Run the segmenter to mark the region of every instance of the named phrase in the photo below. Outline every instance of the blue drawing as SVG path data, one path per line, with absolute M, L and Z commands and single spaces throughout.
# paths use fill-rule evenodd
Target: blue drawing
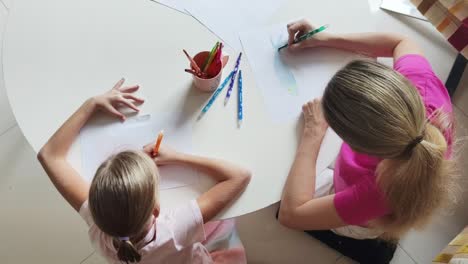
M 272 46 L 275 50 L 274 65 L 275 72 L 279 80 L 280 80 L 281 86 L 286 88 L 289 94 L 298 96 L 298 92 L 296 80 L 291 70 L 288 66 L 283 60 L 283 57 L 280 52 L 276 52 L 278 48 L 287 43 L 288 37 L 287 32 L 283 32 L 279 34 L 277 32 L 273 32 L 270 36 L 270 39 Z

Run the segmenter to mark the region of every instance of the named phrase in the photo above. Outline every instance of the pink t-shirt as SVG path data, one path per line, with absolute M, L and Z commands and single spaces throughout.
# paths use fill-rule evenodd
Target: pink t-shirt
M 213 263 L 211 256 L 201 242 L 205 240 L 205 235 L 203 221 L 200 209 L 196 201 L 194 200 L 187 204 L 174 210 L 167 212 L 162 212 L 155 222 L 151 229 L 144 238 L 136 246 L 142 256 L 141 264 L 168 263 L 166 264 L 189 263 Z M 79 213 L 89 226 L 88 234 L 94 248 L 110 263 L 124 263 L 118 260 L 116 251 L 113 245 L 112 238 L 100 230 L 93 221 L 88 205 L 88 200 L 81 207 Z
M 339 154 L 336 161 L 334 173 L 334 182 L 335 192 L 334 203 L 337 211 L 340 216 L 347 224 L 356 225 L 364 225 L 369 221 L 383 216 L 391 212 L 383 193 L 379 188 L 376 181 L 375 171 L 380 160 L 379 158 L 355 152 L 351 148 L 347 143 L 343 143 Z M 411 54 L 400 57 L 394 64 L 394 69 L 411 81 L 421 95 L 426 109 L 426 113 L 429 118 L 435 110 L 440 108 L 447 113 L 452 113 L 452 107 L 450 98 L 444 85 L 438 78 L 433 71 L 428 61 L 423 56 Z M 451 146 L 452 136 L 450 132 L 444 134 L 450 147 Z

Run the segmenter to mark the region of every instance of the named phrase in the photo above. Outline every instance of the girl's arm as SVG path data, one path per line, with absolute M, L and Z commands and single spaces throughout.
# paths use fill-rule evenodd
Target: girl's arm
M 217 183 L 207 191 L 197 198 L 197 202 L 199 205 L 205 223 L 210 221 L 241 193 L 246 187 L 250 181 L 251 175 L 249 171 L 231 163 L 223 160 L 215 159 L 183 154 L 180 160 L 181 163 L 191 166 L 204 172 L 211 176 Z
M 315 192 L 316 162 L 321 143 L 328 126 L 323 116 L 320 101 L 316 99 L 308 103 L 303 106 L 303 113 L 305 121 L 304 131 L 296 155 L 295 159 L 285 184 L 280 205 L 279 220 L 283 225 L 296 229 L 305 230 L 328 229 L 346 225 L 341 219 L 337 213 L 333 201 L 333 195 L 313 199 Z
M 406 54 L 422 54 L 422 52 L 418 45 L 408 38 L 402 35 L 394 33 L 379 33 L 381 32 L 369 33 L 341 34 L 337 35 L 328 33 L 326 31 L 318 33 L 309 39 L 292 45 L 293 40 L 299 36 L 310 31 L 315 28 L 306 20 L 300 20 L 295 22 L 288 24 L 289 40 L 291 50 L 296 50 L 304 48 L 321 46 L 347 50 L 354 52 L 361 53 L 374 57 L 393 57 L 395 61 L 400 57 Z
M 177 152 L 165 146 L 161 146 L 157 156 L 154 159 L 157 165 L 176 164 L 181 164 L 190 166 L 207 174 L 218 182 L 207 191 L 197 198 L 197 202 L 199 206 L 205 223 L 210 221 L 241 193 L 246 187 L 250 181 L 251 175 L 249 171 L 243 168 L 223 160 L 208 158 Z M 145 152 L 151 155 L 154 145 L 150 144 L 144 147 Z
M 112 90 L 102 95 L 91 98 L 84 102 L 82 106 L 61 126 L 41 149 L 38 154 L 38 159 L 51 180 L 60 193 L 75 210 L 79 211 L 82 204 L 88 197 L 89 185 L 68 162 L 66 157 L 70 147 L 78 135 L 80 130 L 97 109 L 102 109 L 119 118 L 124 120 L 125 116 L 116 109 L 117 105 L 122 104 L 128 106 L 138 112 L 138 108 L 132 102 L 143 103 L 142 99 L 135 97 L 132 93 L 138 90 L 138 86 L 121 87 L 124 81 L 123 79 L 116 84 Z

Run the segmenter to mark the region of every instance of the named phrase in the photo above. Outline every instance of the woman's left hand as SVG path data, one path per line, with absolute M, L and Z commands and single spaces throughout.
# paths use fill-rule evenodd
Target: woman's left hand
M 304 127 L 304 131 L 303 136 L 310 136 L 317 137 L 321 139 L 323 138 L 325 134 L 328 127 L 328 123 L 327 123 L 323 114 L 322 107 L 320 99 L 315 99 L 310 101 L 303 105 L 302 110 L 305 122 Z
M 138 97 L 133 94 L 135 92 L 139 89 L 138 85 L 127 86 L 121 87 L 126 79 L 123 78 L 117 82 L 111 90 L 101 95 L 97 96 L 93 98 L 96 105 L 98 109 L 103 110 L 108 113 L 121 119 L 121 120 L 125 120 L 125 115 L 120 112 L 117 108 L 121 105 L 125 106 L 137 112 L 139 111 L 138 107 L 134 104 L 142 104 L 144 101 L 144 99 Z

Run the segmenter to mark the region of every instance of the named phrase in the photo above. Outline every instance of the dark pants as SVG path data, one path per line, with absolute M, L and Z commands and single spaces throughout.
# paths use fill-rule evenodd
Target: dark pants
M 362 264 L 388 264 L 392 259 L 397 246 L 397 244 L 379 239 L 368 239 L 360 240 L 338 235 L 331 231 L 328 230 L 324 231 L 303 231 L 313 237 L 344 255 Z M 279 209 L 275 217 L 278 219 Z
M 328 230 L 324 231 L 304 231 L 308 234 L 344 255 L 362 264 L 385 264 L 390 262 L 396 249 L 396 244 L 379 239 L 369 239 L 359 240 L 338 235 Z

